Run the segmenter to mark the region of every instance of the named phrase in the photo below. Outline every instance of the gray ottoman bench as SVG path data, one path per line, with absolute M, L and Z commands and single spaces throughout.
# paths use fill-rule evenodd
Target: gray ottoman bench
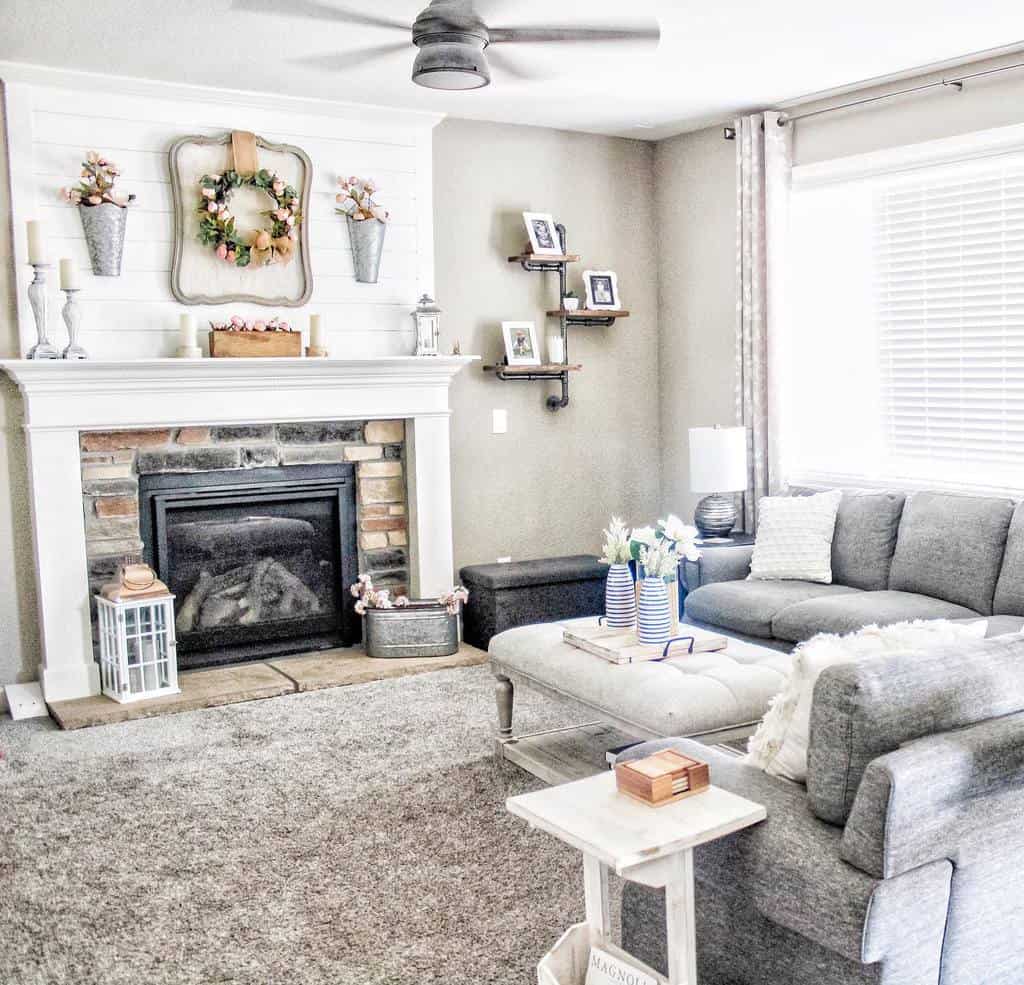
M 604 593 L 608 567 L 591 554 L 514 562 L 465 566 L 460 572 L 461 583 L 469 590 L 469 600 L 463 611 L 463 633 L 466 643 L 486 650 L 491 637 L 513 627 L 590 615 L 601 615 L 604 611 Z
M 727 650 L 713 653 L 684 654 L 664 660 L 618 666 L 563 642 L 564 626 L 597 624 L 592 618 L 516 628 L 494 636 L 489 647 L 491 669 L 496 679 L 499 753 L 536 773 L 512 748 L 526 737 L 513 735 L 513 709 L 515 688 L 528 688 L 592 712 L 595 718 L 636 739 L 685 736 L 712 743 L 733 741 L 750 734 L 764 714 L 772 697 L 780 691 L 791 666 L 792 654 L 731 637 Z

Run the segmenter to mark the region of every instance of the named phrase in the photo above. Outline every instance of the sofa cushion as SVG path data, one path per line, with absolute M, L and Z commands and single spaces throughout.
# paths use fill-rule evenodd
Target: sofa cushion
M 1010 524 L 1000 573 L 996 587 L 993 602 L 993 612 L 1007 615 L 1024 616 L 1024 501 L 1017 506 Z
M 913 495 L 904 507 L 888 586 L 891 590 L 920 593 L 968 607 L 985 615 L 991 614 L 994 592 L 1002 561 L 1013 508 L 1011 500 L 921 492 Z
M 802 642 L 821 632 L 843 635 L 860 629 L 870 624 L 885 625 L 911 620 L 958 619 L 978 618 L 978 613 L 968 608 L 924 595 L 898 591 L 875 591 L 835 597 L 810 599 L 781 609 L 772 620 L 771 633 L 774 637 L 792 642 Z
M 844 493 L 838 512 L 832 548 L 832 573 L 834 582 L 869 591 L 883 590 L 887 588 L 902 513 L 906 497 L 904 493 L 889 492 L 877 493 Z
M 867 766 L 878 757 L 894 751 L 909 741 L 1024 710 L 1024 636 L 1009 635 L 929 650 L 875 658 L 825 669 L 816 684 L 812 709 L 807 781 L 808 802 L 817 817 L 834 824 L 845 824 Z
M 752 636 L 766 638 L 772 638 L 772 621 L 776 613 L 793 604 L 820 597 L 833 597 L 853 593 L 859 594 L 859 590 L 841 585 L 830 585 L 800 581 L 773 581 L 745 580 L 706 585 L 688 594 L 685 601 L 686 615 L 700 622 L 733 630 Z
M 758 504 L 758 527 L 751 559 L 750 580 L 799 580 L 832 584 L 831 551 L 838 507 L 843 495 L 839 489 L 804 497 L 762 497 Z

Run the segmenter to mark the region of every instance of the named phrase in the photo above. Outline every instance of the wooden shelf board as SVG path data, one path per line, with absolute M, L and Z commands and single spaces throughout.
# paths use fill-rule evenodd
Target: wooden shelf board
M 508 257 L 508 262 L 513 263 L 529 262 L 553 264 L 578 262 L 580 259 L 580 255 L 567 255 L 521 254 Z
M 508 376 L 526 376 L 544 374 L 557 374 L 568 371 L 582 371 L 582 365 L 576 364 L 543 364 L 528 366 L 484 365 L 483 370 L 489 372 L 500 372 Z
M 630 316 L 630 310 L 594 309 L 579 309 L 575 311 L 564 311 L 560 309 L 556 309 L 547 311 L 547 315 L 551 317 L 560 317 L 564 314 L 568 320 L 600 318 L 611 319 L 625 318 Z

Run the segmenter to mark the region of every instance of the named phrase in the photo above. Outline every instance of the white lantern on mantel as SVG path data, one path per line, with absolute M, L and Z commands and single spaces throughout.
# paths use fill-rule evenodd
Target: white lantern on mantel
M 413 314 L 416 327 L 416 345 L 415 356 L 437 356 L 439 352 L 440 319 L 441 309 L 429 295 L 423 293 Z
M 119 579 L 103 587 L 97 596 L 100 648 L 101 688 L 105 695 L 121 703 L 178 693 L 174 597 L 149 566 L 133 556 L 125 559 L 119 571 Z

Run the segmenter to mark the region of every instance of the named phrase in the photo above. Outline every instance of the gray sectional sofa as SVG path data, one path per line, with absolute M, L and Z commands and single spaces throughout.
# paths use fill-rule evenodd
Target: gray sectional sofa
M 1024 507 L 1006 499 L 919 492 L 910 495 L 889 493 L 845 493 L 838 514 L 832 552 L 833 583 L 829 585 L 798 581 L 746 581 L 752 547 L 723 547 L 706 552 L 699 565 L 688 565 L 685 572 L 689 590 L 685 600 L 686 620 L 787 649 L 821 632 L 848 633 L 872 623 L 885 624 L 911 619 L 989 620 L 988 636 L 1020 631 L 1024 624 Z
M 714 784 L 766 805 L 768 821 L 697 849 L 695 859 L 700 985 L 1019 985 L 1024 979 L 1024 732 L 1024 636 L 1013 634 L 929 653 L 891 655 L 828 668 L 815 685 L 806 786 L 772 777 L 719 749 L 684 739 L 665 739 L 631 748 L 619 760 L 639 757 L 668 746 L 709 762 Z M 623 946 L 650 965 L 665 971 L 664 892 L 627 882 L 622 899 Z

